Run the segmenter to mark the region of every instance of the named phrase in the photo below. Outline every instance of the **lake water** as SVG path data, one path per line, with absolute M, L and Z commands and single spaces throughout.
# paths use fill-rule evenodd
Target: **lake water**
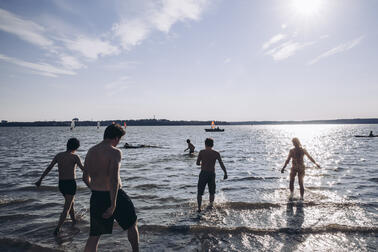
M 123 187 L 133 201 L 138 215 L 140 235 L 140 246 L 143 251 L 376 251 L 378 244 L 378 138 L 354 138 L 356 134 L 367 135 L 371 130 L 378 134 L 378 125 L 282 125 L 278 126 L 226 126 L 224 133 L 206 133 L 203 126 L 151 127 L 127 127 L 127 133 L 121 143 L 157 145 L 163 148 L 124 149 L 121 171 Z M 75 209 L 80 222 L 73 229 L 69 220 L 63 225 L 61 237 L 55 239 L 52 234 L 63 206 L 63 198 L 58 189 L 57 166 L 52 170 L 37 190 L 33 184 L 40 176 L 56 153 L 65 150 L 66 141 L 71 137 L 76 137 L 82 142 L 77 154 L 84 160 L 87 150 L 102 139 L 104 127 L 78 127 L 71 131 L 64 127 L 42 127 L 0 128 L 0 251 L 23 251 L 27 249 L 38 251 L 44 249 L 71 251 L 82 251 L 89 233 L 89 204 L 90 192 L 81 180 L 82 174 L 79 168 L 77 174 L 78 189 L 75 199 Z M 223 173 L 217 163 L 217 189 L 214 210 L 205 210 L 208 203 L 208 192 L 206 188 L 203 205 L 204 211 L 200 214 L 196 213 L 196 194 L 199 169 L 195 164 L 196 158 L 184 154 L 186 139 L 190 138 L 198 151 L 203 148 L 205 137 L 213 137 L 215 144 L 214 149 L 220 152 L 229 174 L 229 180 L 223 180 Z M 305 197 L 304 202 L 288 200 L 289 166 L 285 173 L 281 175 L 280 170 L 292 145 L 291 138 L 297 136 L 302 144 L 320 165 L 319 170 L 306 158 Z M 99 251 L 130 251 L 127 235 L 116 223 L 112 235 L 103 235 L 100 241 Z M 299 187 L 295 181 L 295 198 L 299 198 Z

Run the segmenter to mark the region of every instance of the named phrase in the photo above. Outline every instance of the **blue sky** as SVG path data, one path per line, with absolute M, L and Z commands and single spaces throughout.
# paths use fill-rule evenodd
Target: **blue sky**
M 254 120 L 297 120 L 378 117 L 378 15 L 378 0 L 271 0 L 241 1 L 211 0 L 145 0 L 71 1 L 49 0 L 44 1 L 0 0 L 0 119 L 12 121 L 67 120 L 78 117 L 82 120 L 133 119 L 158 117 L 175 120 L 224 120 L 231 121 Z

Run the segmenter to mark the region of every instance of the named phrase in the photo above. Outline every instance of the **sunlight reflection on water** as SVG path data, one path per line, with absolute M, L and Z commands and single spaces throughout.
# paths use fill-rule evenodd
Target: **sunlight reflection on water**
M 355 139 L 354 134 L 366 134 L 371 130 L 378 131 L 377 125 L 289 125 L 249 126 L 225 126 L 225 133 L 206 133 L 202 127 L 128 127 L 127 134 L 121 143 L 157 145 L 163 147 L 137 150 L 123 150 L 121 176 L 124 187 L 136 206 L 141 230 L 142 248 L 147 251 L 180 250 L 206 250 L 229 251 L 268 250 L 272 251 L 313 250 L 367 250 L 377 244 L 377 199 L 378 139 Z M 11 238 L 26 237 L 29 241 L 55 248 L 60 248 L 50 236 L 62 206 L 62 198 L 56 187 L 57 173 L 55 169 L 45 178 L 42 189 L 36 190 L 32 185 L 55 154 L 63 149 L 68 138 L 74 136 L 80 139 L 81 145 L 78 153 L 83 160 L 89 147 L 101 140 L 104 128 L 98 130 L 94 127 L 78 127 L 73 133 L 65 128 L 0 128 L 0 220 L 7 225 L 1 225 L 0 236 Z M 205 137 L 212 137 L 215 142 L 215 149 L 220 151 L 229 174 L 229 180 L 223 180 L 222 172 L 217 165 L 217 189 L 215 210 L 205 210 L 201 216 L 196 214 L 196 194 L 199 169 L 195 164 L 195 158 L 184 155 L 183 151 L 186 147 L 185 139 L 190 138 L 196 147 L 197 154 L 202 147 Z M 288 170 L 282 175 L 280 171 L 292 145 L 291 140 L 297 136 L 313 158 L 322 166 L 319 170 L 306 158 L 305 199 L 302 205 L 297 201 L 288 202 Z M 69 239 L 63 243 L 63 250 L 81 251 L 88 234 L 89 222 L 89 192 L 79 178 L 75 206 L 82 217 L 79 225 L 80 233 L 71 233 L 68 223 L 63 228 Z M 113 244 L 128 240 L 116 224 L 114 234 L 101 243 L 100 250 L 114 250 Z M 295 181 L 295 198 L 299 197 L 298 185 Z M 208 203 L 207 190 L 204 199 L 204 208 Z

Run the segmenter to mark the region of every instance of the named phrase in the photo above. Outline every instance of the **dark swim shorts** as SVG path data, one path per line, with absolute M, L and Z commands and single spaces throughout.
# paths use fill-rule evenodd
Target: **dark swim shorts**
M 110 191 L 93 191 L 90 200 L 90 236 L 98 236 L 102 234 L 111 234 L 112 232 L 114 220 L 115 219 L 121 227 L 125 230 L 131 227 L 136 222 L 137 218 L 134 206 L 131 200 L 125 192 L 120 188 L 117 195 L 116 208 L 113 214 L 113 216 L 107 219 L 102 218 L 103 213 L 111 206 Z
M 215 180 L 215 172 L 205 171 L 201 170 L 200 175 L 199 173 L 198 188 L 198 195 L 203 195 L 205 190 L 206 184 L 208 184 L 209 193 L 211 194 L 215 194 L 216 187 Z
M 71 180 L 59 180 L 59 191 L 64 195 L 75 195 L 76 191 L 76 181 L 73 179 L 69 179 Z

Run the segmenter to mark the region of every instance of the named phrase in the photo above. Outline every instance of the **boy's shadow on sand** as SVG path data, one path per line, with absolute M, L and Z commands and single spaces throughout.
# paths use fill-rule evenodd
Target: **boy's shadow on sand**
M 307 239 L 308 235 L 303 234 L 301 231 L 305 216 L 303 207 L 304 206 L 302 201 L 290 201 L 287 203 L 286 216 L 287 227 L 287 232 L 283 238 L 285 240 L 283 241 L 284 245 L 281 249 L 281 251 L 291 251 L 296 250 L 299 244 L 303 243 Z M 296 207 L 295 212 L 293 211 Z
M 298 202 L 290 201 L 287 204 L 286 214 L 287 220 L 287 228 L 295 229 L 296 230 L 300 231 L 302 227 L 304 220 L 305 215 L 304 213 L 303 206 L 303 202 L 301 201 Z M 296 209 L 295 214 L 294 211 L 294 206 Z

